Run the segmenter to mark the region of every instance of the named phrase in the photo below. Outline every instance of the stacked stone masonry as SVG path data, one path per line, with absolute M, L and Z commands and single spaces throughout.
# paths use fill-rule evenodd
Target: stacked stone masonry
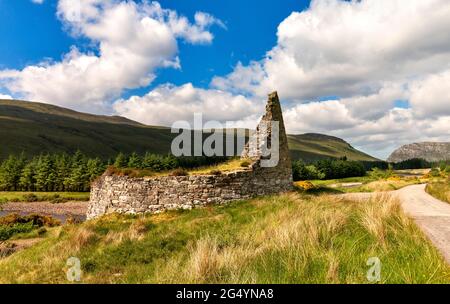
M 252 158 L 253 162 L 250 168 L 231 172 L 225 172 L 219 175 L 164 176 L 160 177 L 137 178 L 113 175 L 104 175 L 92 184 L 91 197 L 87 217 L 91 219 L 110 213 L 125 213 L 129 214 L 148 213 L 157 213 L 165 210 L 182 209 L 189 209 L 210 204 L 221 204 L 235 200 L 248 199 L 256 196 L 273 194 L 292 190 L 292 175 L 291 164 L 280 104 L 276 93 L 271 93 L 269 97 L 269 101 L 264 115 L 260 124 L 267 120 L 275 120 L 280 122 L 280 148 L 278 165 L 274 167 L 260 167 L 261 158 L 256 151 L 250 156 L 248 148 L 244 149 L 243 158 Z M 270 142 L 271 130 L 258 136 L 266 136 Z

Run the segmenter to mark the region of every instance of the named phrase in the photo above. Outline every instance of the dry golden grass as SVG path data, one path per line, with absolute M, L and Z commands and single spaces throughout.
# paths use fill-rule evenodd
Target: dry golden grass
M 358 191 L 365 192 L 383 192 L 397 190 L 404 187 L 411 185 L 420 183 L 420 179 L 395 179 L 381 180 L 368 183 L 358 188 Z
M 378 241 L 381 245 L 386 246 L 386 231 L 385 222 L 387 218 L 393 214 L 400 214 L 399 211 L 400 204 L 399 200 L 394 198 L 388 194 L 379 194 L 369 199 L 373 202 L 385 202 L 382 204 L 378 204 L 374 203 L 364 204 L 361 211 L 361 223 Z
M 450 177 L 448 177 L 445 181 L 445 179 L 438 181 L 431 182 L 427 185 L 426 190 L 429 194 L 442 201 L 450 203 Z
M 158 279 L 167 282 L 179 282 L 180 269 L 184 269 L 182 282 L 196 283 L 221 282 L 225 273 L 229 279 L 225 282 L 243 282 L 247 283 L 258 282 L 258 271 L 247 266 L 263 256 L 272 256 L 275 252 L 279 253 L 276 259 L 285 264 L 302 273 L 311 267 L 311 261 L 319 257 L 323 258 L 326 270 L 324 274 L 324 280 L 330 283 L 357 282 L 357 278 L 342 279 L 341 267 L 352 259 L 352 251 L 343 252 L 338 249 L 339 245 L 336 239 L 342 237 L 348 223 L 350 215 L 355 208 L 356 204 L 347 202 L 340 197 L 332 196 L 322 196 L 316 199 L 313 204 L 305 205 L 303 199 L 296 194 L 288 194 L 285 198 L 299 204 L 302 208 L 284 209 L 279 212 L 270 214 L 253 225 L 253 229 L 241 232 L 238 244 L 222 246 L 217 237 L 207 235 L 189 245 L 188 262 L 179 259 L 160 269 Z M 399 201 L 387 194 L 381 194 L 374 197 L 365 204 L 359 204 L 357 222 L 375 239 L 374 243 L 369 245 L 370 250 L 377 250 L 387 252 L 391 251 L 393 244 L 389 242 L 388 235 L 399 237 L 413 231 L 416 235 L 414 239 L 426 243 L 424 238 L 408 218 L 401 211 Z M 329 205 L 339 205 L 339 209 L 330 209 Z M 257 200 L 253 203 L 257 205 L 263 204 L 262 200 Z M 271 260 L 265 267 L 270 268 Z M 393 227 L 389 222 L 395 223 Z
M 74 229 L 74 232 L 70 234 L 69 243 L 68 245 L 77 252 L 81 250 L 83 248 L 91 244 L 97 239 L 97 235 L 88 227 L 79 227 L 81 228 Z
M 379 257 L 383 264 L 383 283 L 411 283 L 450 282 L 450 271 L 448 266 L 409 218 L 404 215 L 397 201 L 386 194 L 380 194 L 365 202 L 351 202 L 341 197 L 328 195 L 306 196 L 296 192 L 222 206 L 218 206 L 186 212 L 174 212 L 142 217 L 132 217 L 113 215 L 79 225 L 71 225 L 63 228 L 39 244 L 0 261 L 0 283 L 49 282 L 65 283 L 64 266 L 68 257 L 77 256 L 83 261 L 83 283 L 366 283 L 367 259 L 374 256 Z
M 147 224 L 144 217 L 140 217 L 140 218 L 133 222 L 130 227 L 128 231 L 128 233 L 129 239 L 134 240 L 142 240 L 148 230 L 147 225 Z
M 226 162 L 213 166 L 204 167 L 191 170 L 188 171 L 189 173 L 194 175 L 197 174 L 211 174 L 211 172 L 217 171 L 224 172 L 222 173 L 230 172 L 238 170 L 243 170 L 248 169 L 248 168 L 241 166 L 243 162 L 248 162 L 249 165 L 253 162 L 240 159 L 233 159 Z

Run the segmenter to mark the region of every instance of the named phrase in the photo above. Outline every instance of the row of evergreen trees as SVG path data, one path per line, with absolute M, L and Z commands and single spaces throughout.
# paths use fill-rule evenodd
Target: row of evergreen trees
M 0 190 L 5 191 L 71 191 L 78 192 L 89 191 L 91 181 L 103 173 L 107 164 L 98 158 L 88 158 L 79 151 L 72 155 L 64 154 L 56 154 L 52 155 L 48 154 L 37 156 L 31 159 L 27 159 L 24 155 L 15 156 L 11 155 L 0 164 Z
M 172 155 L 165 156 L 148 153 L 142 156 L 136 153 L 134 153 L 128 156 L 120 152 L 113 163 L 114 167 L 119 168 L 147 169 L 153 171 L 158 172 L 176 169 L 177 168 L 183 168 L 188 169 L 214 165 L 226 161 L 228 157 L 208 157 L 204 156 L 190 157 L 175 157 Z
M 353 161 L 349 161 L 345 158 L 340 159 L 328 159 L 320 160 L 312 164 L 306 164 L 301 160 L 293 162 L 293 177 L 295 181 L 305 180 L 328 179 L 333 179 L 351 177 L 357 177 L 366 175 L 366 170 L 364 166 L 361 162 Z
M 164 156 L 147 153 L 143 156 L 133 153 L 130 155 L 119 153 L 116 158 L 105 161 L 98 158 L 89 158 L 79 151 L 72 155 L 64 154 L 45 154 L 37 156 L 31 159 L 27 159 L 24 155 L 11 155 L 0 163 L 0 191 L 41 191 L 50 192 L 55 191 L 82 192 L 89 191 L 91 182 L 103 173 L 109 165 L 118 168 L 128 168 L 147 169 L 156 172 L 171 170 L 178 168 L 192 168 L 211 165 L 227 160 L 223 157 L 187 157 L 177 158 L 170 155 Z
M 182 168 L 186 169 L 213 165 L 225 161 L 227 157 L 175 157 L 171 155 L 164 156 L 148 153 L 141 155 L 134 153 L 130 155 L 119 153 L 116 158 L 105 161 L 98 158 L 89 158 L 79 151 L 72 155 L 64 154 L 44 154 L 28 160 L 23 154 L 18 156 L 12 155 L 0 163 L 0 191 L 57 191 L 80 192 L 89 191 L 91 182 L 99 176 L 111 165 L 117 168 L 124 168 L 145 169 L 157 172 Z M 344 158 L 337 160 L 326 159 L 318 161 L 313 164 L 306 164 L 301 161 L 293 161 L 294 180 L 329 179 L 360 176 L 365 175 L 368 165 L 360 162 L 348 161 Z M 423 160 L 416 159 L 394 164 L 394 169 L 406 169 L 430 167 L 431 164 Z M 442 164 L 434 164 L 446 166 L 449 162 L 442 162 Z M 373 163 L 378 167 L 380 163 Z

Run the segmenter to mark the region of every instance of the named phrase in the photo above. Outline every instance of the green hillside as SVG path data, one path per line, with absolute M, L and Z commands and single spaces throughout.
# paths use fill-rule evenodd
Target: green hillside
M 169 154 L 172 139 L 177 135 L 171 133 L 170 128 L 162 127 L 147 126 L 122 117 L 112 116 L 104 116 L 85 114 L 51 105 L 39 103 L 22 101 L 0 100 L 0 160 L 10 154 L 17 154 L 23 152 L 29 156 L 47 152 L 64 152 L 71 153 L 78 149 L 90 156 L 98 156 L 104 158 L 114 157 L 120 152 L 128 153 L 135 152 L 141 153 L 148 152 L 163 154 Z M 303 159 L 309 161 L 323 158 L 347 156 L 350 160 L 375 160 L 374 158 L 357 150 L 341 139 L 329 136 L 317 134 L 305 134 L 303 135 L 289 135 L 289 142 L 293 159 Z
M 342 139 L 335 137 L 321 134 L 307 133 L 308 134 L 294 135 L 288 135 L 289 145 L 293 159 L 302 159 L 306 161 L 312 161 L 327 158 L 338 158 L 346 156 L 349 160 L 366 161 L 373 161 L 377 159 L 352 147 L 351 145 Z

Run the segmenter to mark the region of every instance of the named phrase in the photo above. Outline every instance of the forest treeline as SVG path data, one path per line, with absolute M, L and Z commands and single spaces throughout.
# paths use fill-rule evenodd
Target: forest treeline
M 320 160 L 313 163 L 305 163 L 301 160 L 293 161 L 293 177 L 295 181 L 308 180 L 322 180 L 364 176 L 369 171 L 374 169 L 389 170 L 419 169 L 432 168 L 440 168 L 441 172 L 448 169 L 450 165 L 450 161 L 430 162 L 423 159 L 411 159 L 396 163 L 390 163 L 383 161 L 374 161 L 370 162 L 366 161 L 349 161 L 344 157 L 340 159 L 330 159 Z
M 186 169 L 215 164 L 226 159 L 223 157 L 185 157 L 177 158 L 170 155 L 164 156 L 148 153 L 142 156 L 135 153 L 128 155 L 119 152 L 116 158 L 105 161 L 98 158 L 92 158 L 85 156 L 82 152 L 78 151 L 72 155 L 66 154 L 45 154 L 37 156 L 31 159 L 27 159 L 24 155 L 11 155 L 0 163 L 0 191 L 41 191 L 50 192 L 54 191 L 81 192 L 89 191 L 91 182 L 103 173 L 109 165 L 118 168 L 129 168 L 146 169 L 157 172 L 179 168 L 186 168 Z
M 340 159 L 328 159 L 320 160 L 314 163 L 310 164 L 306 164 L 301 160 L 293 162 L 293 177 L 294 181 L 309 180 L 318 180 L 333 179 L 351 177 L 355 177 L 364 176 L 366 173 L 366 169 L 364 165 L 360 162 L 356 161 L 349 161 L 345 158 Z
M 213 165 L 227 160 L 227 157 L 175 157 L 171 155 L 164 156 L 150 153 L 142 155 L 135 153 L 128 155 L 119 153 L 115 159 L 104 160 L 88 157 L 78 150 L 75 154 L 44 154 L 29 159 L 23 155 L 11 155 L 0 163 L 0 191 L 41 191 L 50 192 L 54 191 L 79 192 L 89 191 L 91 182 L 104 173 L 107 167 L 142 169 L 157 172 L 172 170 L 179 168 L 187 169 Z M 299 161 L 293 161 L 293 170 L 294 180 L 330 179 L 363 176 L 374 167 L 381 169 L 411 169 L 428 168 L 442 165 L 443 162 L 437 163 L 431 163 L 421 159 L 413 159 L 391 165 L 384 161 L 372 162 L 366 162 L 348 161 L 345 157 L 340 159 L 325 159 L 309 164 Z

